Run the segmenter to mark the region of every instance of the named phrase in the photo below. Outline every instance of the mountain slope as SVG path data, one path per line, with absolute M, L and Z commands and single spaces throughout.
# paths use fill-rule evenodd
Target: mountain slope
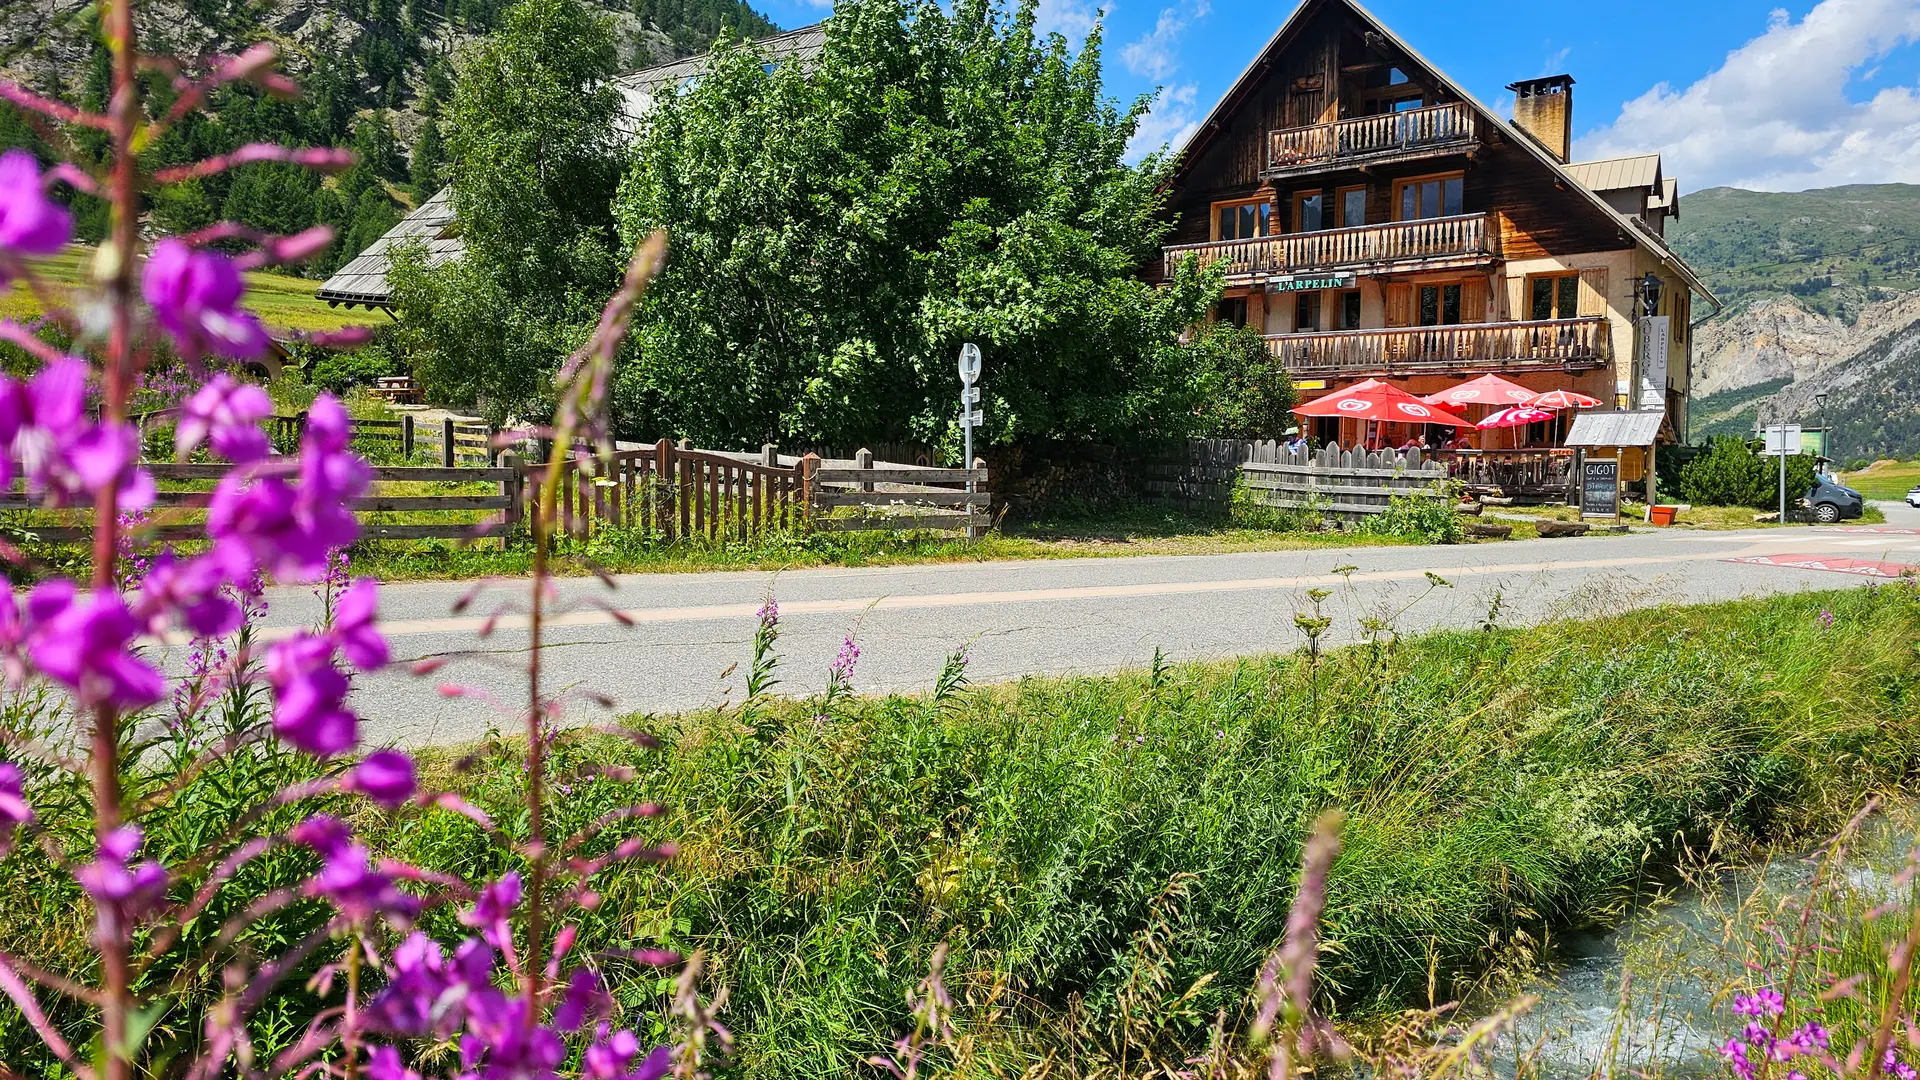
M 1761 417 L 1834 424 L 1836 449 L 1843 459 L 1920 453 L 1920 185 L 1856 185 L 1790 194 L 1715 188 L 1682 197 L 1680 220 L 1669 226 L 1668 240 L 1700 271 L 1728 309 L 1699 329 L 1695 341 L 1692 437 L 1697 442 L 1713 434 L 1749 432 Z M 1830 393 L 1823 418 L 1813 395 L 1823 390 Z

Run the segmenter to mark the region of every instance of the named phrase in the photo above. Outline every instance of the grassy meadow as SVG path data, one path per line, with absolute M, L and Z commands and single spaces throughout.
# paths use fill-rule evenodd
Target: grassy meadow
M 1843 474 L 1840 478 L 1842 482 L 1860 491 L 1865 498 L 1872 500 L 1902 500 L 1910 489 L 1920 484 L 1920 460 L 1910 461 L 1882 460 L 1863 470 Z
M 945 942 L 965 1056 L 954 1075 L 1135 1076 L 1185 1060 L 1216 1015 L 1242 1025 L 1256 968 L 1281 937 L 1307 825 L 1328 808 L 1347 812 L 1346 847 L 1330 883 L 1322 989 L 1335 1017 L 1362 1026 L 1398 1007 L 1456 999 L 1531 969 L 1562 929 L 1610 923 L 1682 865 L 1818 834 L 1848 816 L 1868 792 L 1905 785 L 1920 759 L 1914 711 L 1920 592 L 1904 584 L 1553 624 L 1378 640 L 1314 658 L 1277 633 L 1272 655 L 1103 676 L 968 687 L 956 661 L 934 695 L 743 703 L 719 712 L 631 718 L 663 739 L 658 753 L 580 731 L 557 741 L 553 836 L 569 835 L 605 812 L 646 798 L 671 808 L 663 820 L 620 826 L 596 845 L 637 831 L 682 845 L 665 867 L 622 865 L 595 879 L 604 902 L 584 919 L 580 949 L 705 948 L 739 1043 L 724 1077 L 853 1077 L 910 1022 L 903 997 Z M 160 800 L 147 820 L 150 854 L 167 861 L 211 850 L 234 812 L 311 766 L 262 746 Z M 83 966 L 84 920 L 72 885 L 17 854 L 0 864 L 0 888 L 13 902 L 0 947 L 60 971 Z M 473 822 L 445 810 L 383 812 L 340 800 L 375 852 L 478 879 L 515 865 Z M 427 753 L 424 768 L 516 831 L 524 777 L 512 739 Z M 194 934 L 209 938 L 221 914 L 310 870 L 310 856 L 285 849 L 250 866 Z M 671 980 L 610 960 L 606 969 L 631 1022 L 657 1024 Z M 180 989 L 155 1038 L 192 1042 L 212 974 L 177 973 Z M 79 794 L 50 783 L 34 793 L 54 831 L 77 850 L 86 821 Z M 320 915 L 305 903 L 263 920 L 249 932 L 263 943 L 296 940 Z M 296 987 L 258 1027 L 268 1045 L 321 1003 Z M 0 1009 L 0 1060 L 31 1064 L 19 1018 Z M 448 909 L 430 909 L 421 925 L 449 941 L 463 933 Z M 283 828 L 307 810 L 288 807 L 269 820 Z M 17 703 L 11 723 L 33 726 Z
M 246 303 L 271 331 L 293 330 L 306 331 L 332 330 L 347 325 L 367 322 L 372 313 L 329 307 L 313 295 L 320 282 L 285 274 L 257 271 L 244 274 L 247 288 Z M 35 261 L 35 268 L 45 285 L 58 296 L 81 286 L 87 279 L 87 263 L 93 258 L 93 248 L 71 244 L 62 254 Z M 0 290 L 0 317 L 25 321 L 39 316 L 42 312 L 40 300 L 24 280 L 14 282 L 9 290 Z

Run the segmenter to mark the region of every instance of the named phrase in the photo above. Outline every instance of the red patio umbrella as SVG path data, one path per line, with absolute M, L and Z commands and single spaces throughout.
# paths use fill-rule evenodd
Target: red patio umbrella
M 1522 402 L 1522 405 L 1540 409 L 1592 408 L 1602 404 L 1598 399 L 1567 390 L 1552 390 L 1534 396 Z
M 1514 406 L 1494 411 L 1474 426 L 1479 429 L 1506 428 L 1518 427 L 1541 421 L 1552 419 L 1554 414 L 1546 410 L 1522 406 Z
M 1522 403 L 1537 395 L 1535 391 L 1492 374 L 1488 374 L 1420 399 L 1426 403 L 1451 406 L 1480 405 L 1502 406 Z
M 1304 416 L 1337 416 L 1357 419 L 1412 424 L 1436 424 L 1457 427 L 1466 426 L 1467 421 L 1436 408 L 1416 397 L 1377 379 L 1369 379 L 1291 409 L 1293 413 Z

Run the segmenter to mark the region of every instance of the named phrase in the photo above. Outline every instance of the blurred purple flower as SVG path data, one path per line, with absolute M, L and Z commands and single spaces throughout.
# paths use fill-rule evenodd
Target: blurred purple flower
M 72 233 L 72 219 L 66 210 L 46 196 L 36 160 L 26 150 L 12 149 L 0 155 L 0 257 L 10 254 L 47 255 L 56 253 L 66 244 Z M 0 261 L 0 286 L 11 280 L 6 264 Z
M 316 814 L 302 821 L 289 832 L 289 839 L 294 842 L 309 847 L 324 858 L 329 857 L 346 848 L 351 842 L 351 834 L 347 827 L 337 819 L 325 814 Z
M 35 668 L 73 690 L 82 705 L 108 704 L 122 710 L 141 708 L 163 698 L 166 688 L 161 674 L 131 653 L 128 648 L 140 626 L 117 593 L 105 589 L 82 597 L 70 580 L 56 579 L 37 586 L 28 598 L 29 621 L 28 654 Z
M 1778 992 L 1770 988 L 1763 988 L 1752 994 L 1736 995 L 1733 1007 L 1736 1014 L 1756 1018 L 1767 1018 L 1778 1017 L 1784 1009 L 1784 1000 Z
M 385 987 L 369 1005 L 368 1020 L 373 1029 L 407 1037 L 450 1037 L 463 1017 L 462 1002 L 470 989 L 489 986 L 494 957 L 491 949 L 477 939 L 467 939 L 450 964 L 438 942 L 416 931 L 395 948 Z
M 771 630 L 777 628 L 779 621 L 779 610 L 777 602 L 773 597 L 769 596 L 758 611 L 757 616 L 762 630 Z
M 181 356 L 194 361 L 214 352 L 237 360 L 258 357 L 268 346 L 267 335 L 256 317 L 238 306 L 245 287 L 238 269 L 225 256 L 210 250 L 192 248 L 179 239 L 169 238 L 158 241 L 147 261 L 142 276 L 142 291 L 158 322 L 174 340 Z
M 315 756 L 329 757 L 352 748 L 358 741 L 358 719 L 343 706 L 349 686 L 347 678 L 333 663 L 334 644 L 331 639 L 303 632 L 269 646 L 265 663 L 266 675 L 277 697 L 272 726 L 283 741 Z
M 576 1031 L 589 1020 L 611 1013 L 613 1001 L 603 988 L 597 975 L 589 968 L 582 967 L 574 970 L 569 979 L 562 1001 L 553 1014 L 553 1024 L 562 1031 Z
M 596 1039 L 584 1052 L 582 1060 L 582 1076 L 591 1080 L 658 1080 L 668 1072 L 672 1063 L 670 1047 L 658 1046 L 635 1068 L 631 1066 L 640 1049 L 638 1039 L 630 1030 L 623 1029 L 608 1034 L 607 1025 L 602 1024 L 596 1034 Z
M 349 843 L 334 846 L 331 852 L 325 854 L 322 869 L 306 885 L 307 894 L 326 899 L 351 919 L 364 922 L 382 914 L 404 922 L 416 916 L 421 905 L 419 899 L 400 891 L 391 877 L 372 869 L 370 853 L 364 846 Z
M 22 774 L 18 767 L 10 762 L 0 762 L 0 855 L 5 855 L 11 848 L 17 828 L 33 820 L 34 814 L 24 795 Z
M 560 1036 L 549 1028 L 529 1025 L 525 1001 L 518 997 L 511 998 L 490 987 L 475 989 L 467 997 L 467 1025 L 460 1041 L 460 1067 L 478 1080 L 547 1080 L 565 1058 L 565 1048 Z
M 217 375 L 185 402 L 176 427 L 176 451 L 183 458 L 206 440 L 214 452 L 235 463 L 247 463 L 267 457 L 271 450 L 270 441 L 258 422 L 272 414 L 273 402 L 259 386 L 240 382 L 224 372 Z
M 418 1073 L 406 1068 L 397 1049 L 391 1046 L 378 1046 L 373 1049 L 366 1068 L 367 1080 L 421 1080 Z
M 364 672 L 377 669 L 385 665 L 389 658 L 388 644 L 377 628 L 378 581 L 368 578 L 355 580 L 339 597 L 334 608 L 333 633 L 345 657 L 357 669 Z
M 849 633 L 844 639 L 838 654 L 830 666 L 830 676 L 840 682 L 850 682 L 862 651 Z
M 207 638 L 227 634 L 238 628 L 243 618 L 240 606 L 227 594 L 223 567 L 211 559 L 203 558 L 180 562 L 169 552 L 164 552 L 148 566 L 135 602 L 134 613 L 150 633 L 161 633 L 171 617 L 176 616 L 196 637 Z
M 371 471 L 363 460 L 347 452 L 347 416 L 334 398 L 323 394 L 310 408 L 301 447 L 297 488 L 282 474 L 250 476 L 241 471 L 230 472 L 215 489 L 208 508 L 207 529 L 228 565 L 256 564 L 283 580 L 311 581 L 327 575 L 330 554 L 351 544 L 359 532 L 351 507 L 371 482 Z
M 149 860 L 132 866 L 130 862 L 141 846 L 142 834 L 138 827 L 129 825 L 114 830 L 100 844 L 96 859 L 75 870 L 75 878 L 97 905 L 116 907 L 130 916 L 137 916 L 155 906 L 164 896 L 168 880 L 167 871 L 157 862 Z
M 396 808 L 412 797 L 416 784 L 413 762 L 404 754 L 391 750 L 381 750 L 368 755 L 349 775 L 346 786 L 389 808 Z
M 1881 1075 L 1893 1077 L 1897 1080 L 1915 1080 L 1916 1072 L 1914 1067 L 1900 1060 L 1893 1048 L 1888 1047 L 1880 1064 L 1880 1070 Z
M 100 489 L 116 488 L 119 511 L 141 510 L 152 504 L 155 486 L 150 476 L 136 466 L 141 446 L 137 431 L 128 424 L 93 424 L 86 415 L 88 368 L 82 361 L 69 359 L 46 365 L 30 379 L 23 390 L 9 380 L 0 385 L 0 441 L 12 440 L 12 456 L 22 464 L 31 495 L 50 497 L 57 505 L 75 501 L 91 502 Z
M 522 899 L 522 885 L 518 872 L 509 872 L 496 881 L 485 886 L 480 892 L 473 907 L 460 912 L 459 920 L 462 924 L 479 930 L 484 940 L 495 948 L 511 949 L 512 939 L 509 918 Z

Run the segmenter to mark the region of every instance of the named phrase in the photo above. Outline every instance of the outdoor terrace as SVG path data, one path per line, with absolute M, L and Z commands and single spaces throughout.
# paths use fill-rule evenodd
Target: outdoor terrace
M 1265 176 L 1279 177 L 1321 170 L 1334 165 L 1346 166 L 1375 165 L 1436 154 L 1463 152 L 1478 146 L 1475 116 L 1466 103 L 1451 103 L 1269 132 L 1269 158 Z
M 1269 350 L 1291 374 L 1351 376 L 1436 372 L 1500 371 L 1554 368 L 1579 371 L 1606 364 L 1610 350 L 1609 321 L 1602 316 L 1574 319 L 1471 324 L 1272 335 L 1265 338 Z
M 1495 256 L 1494 245 L 1498 232 L 1487 214 L 1469 214 L 1448 217 L 1163 247 L 1163 274 L 1167 279 L 1188 255 L 1195 255 L 1202 267 L 1224 261 L 1229 283 L 1249 282 L 1266 276 L 1311 271 L 1389 268 L 1404 270 L 1467 268 L 1488 263 Z

